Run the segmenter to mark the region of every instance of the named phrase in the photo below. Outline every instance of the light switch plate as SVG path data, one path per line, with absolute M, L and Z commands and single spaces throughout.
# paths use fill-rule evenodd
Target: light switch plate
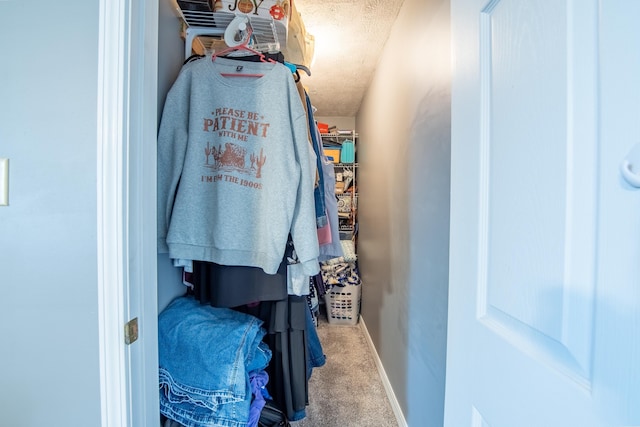
M 0 206 L 8 206 L 9 178 L 9 159 L 4 158 L 0 158 Z

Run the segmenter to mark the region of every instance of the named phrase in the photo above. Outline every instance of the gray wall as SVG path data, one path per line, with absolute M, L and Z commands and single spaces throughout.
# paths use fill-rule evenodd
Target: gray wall
M 362 315 L 408 424 L 412 426 L 442 426 L 444 410 L 448 276 L 449 189 L 450 161 L 450 33 L 448 0 L 406 0 L 383 52 L 374 78 L 356 119 L 359 136 L 359 256 L 363 285 Z
M 178 75 L 184 61 L 185 42 L 180 38 L 180 22 L 173 9 L 171 0 L 159 0 L 158 51 L 158 124 L 159 124 L 166 96 Z M 185 293 L 186 289 L 182 283 L 181 270 L 174 267 L 171 260 L 165 252 L 157 255 L 158 281 L 158 308 L 161 312 L 173 299 Z
M 97 152 L 98 0 L 70 0 L 63 3 L 41 0 L 0 2 L 0 157 L 10 159 L 10 206 L 0 207 L 0 421 L 3 426 L 37 427 L 48 426 L 100 426 L 97 258 Z

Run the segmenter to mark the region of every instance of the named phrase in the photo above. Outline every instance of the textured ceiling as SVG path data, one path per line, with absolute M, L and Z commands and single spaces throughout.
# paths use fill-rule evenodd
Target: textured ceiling
M 311 76 L 301 73 L 303 82 L 306 87 L 313 104 L 317 109 L 316 116 L 336 116 L 355 117 L 361 103 L 365 91 L 369 85 L 377 64 L 379 54 L 384 46 L 403 0 L 326 0 L 320 2 L 316 0 L 295 0 L 295 5 L 301 15 L 307 31 L 315 37 L 315 59 L 311 69 Z

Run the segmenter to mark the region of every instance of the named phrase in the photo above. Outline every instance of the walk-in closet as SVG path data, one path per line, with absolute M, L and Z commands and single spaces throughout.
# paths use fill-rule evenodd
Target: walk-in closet
M 159 49 L 159 62 L 179 72 L 160 81 L 159 102 L 160 114 L 157 153 L 159 341 L 158 345 L 161 425 L 167 427 L 224 425 L 254 427 L 292 422 L 308 426 L 326 424 L 316 410 L 316 420 L 307 416 L 308 407 L 321 393 L 308 383 L 317 367 L 342 372 L 344 384 L 314 383 L 316 388 L 334 388 L 335 396 L 343 395 L 358 372 L 346 370 L 347 352 L 332 354 L 329 367 L 318 327 L 351 326 L 352 334 L 363 334 L 358 328 L 363 285 L 357 266 L 358 134 L 354 127 L 338 128 L 341 117 L 325 124 L 304 82 L 313 72 L 315 39 L 306 29 L 302 15 L 291 1 L 214 1 L 179 0 L 166 2 L 167 18 L 158 29 L 174 40 L 174 53 Z M 369 400 L 373 408 L 385 407 L 387 419 L 376 417 L 384 425 L 398 425 L 386 394 L 372 399 L 364 392 L 360 399 Z M 369 364 L 370 373 L 359 373 L 371 383 L 381 384 L 375 364 Z M 370 422 L 376 411 L 363 412 L 350 422 Z M 363 355 L 374 349 L 364 340 L 357 348 Z M 314 405 L 336 414 L 324 401 Z M 330 330 L 323 337 L 330 340 Z

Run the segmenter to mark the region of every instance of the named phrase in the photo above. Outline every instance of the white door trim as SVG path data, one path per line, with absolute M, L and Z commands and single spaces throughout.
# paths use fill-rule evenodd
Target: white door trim
M 140 2 L 129 0 L 100 0 L 99 20 L 97 134 L 97 194 L 98 296 L 101 405 L 101 427 L 147 426 L 159 421 L 157 350 L 156 167 L 158 39 L 158 0 Z M 139 339 L 131 345 L 125 345 L 124 324 L 134 318 L 138 318 Z
M 98 295 L 101 407 L 101 427 L 121 427 L 127 425 L 128 400 L 127 391 L 127 363 L 124 347 L 124 337 L 123 322 L 125 309 L 124 278 L 124 229 L 123 216 L 126 211 L 123 183 L 124 174 L 123 157 L 126 136 L 125 121 L 126 116 L 125 71 L 127 33 L 125 13 L 130 0 L 101 0 L 99 19 L 97 131 L 97 232 Z

